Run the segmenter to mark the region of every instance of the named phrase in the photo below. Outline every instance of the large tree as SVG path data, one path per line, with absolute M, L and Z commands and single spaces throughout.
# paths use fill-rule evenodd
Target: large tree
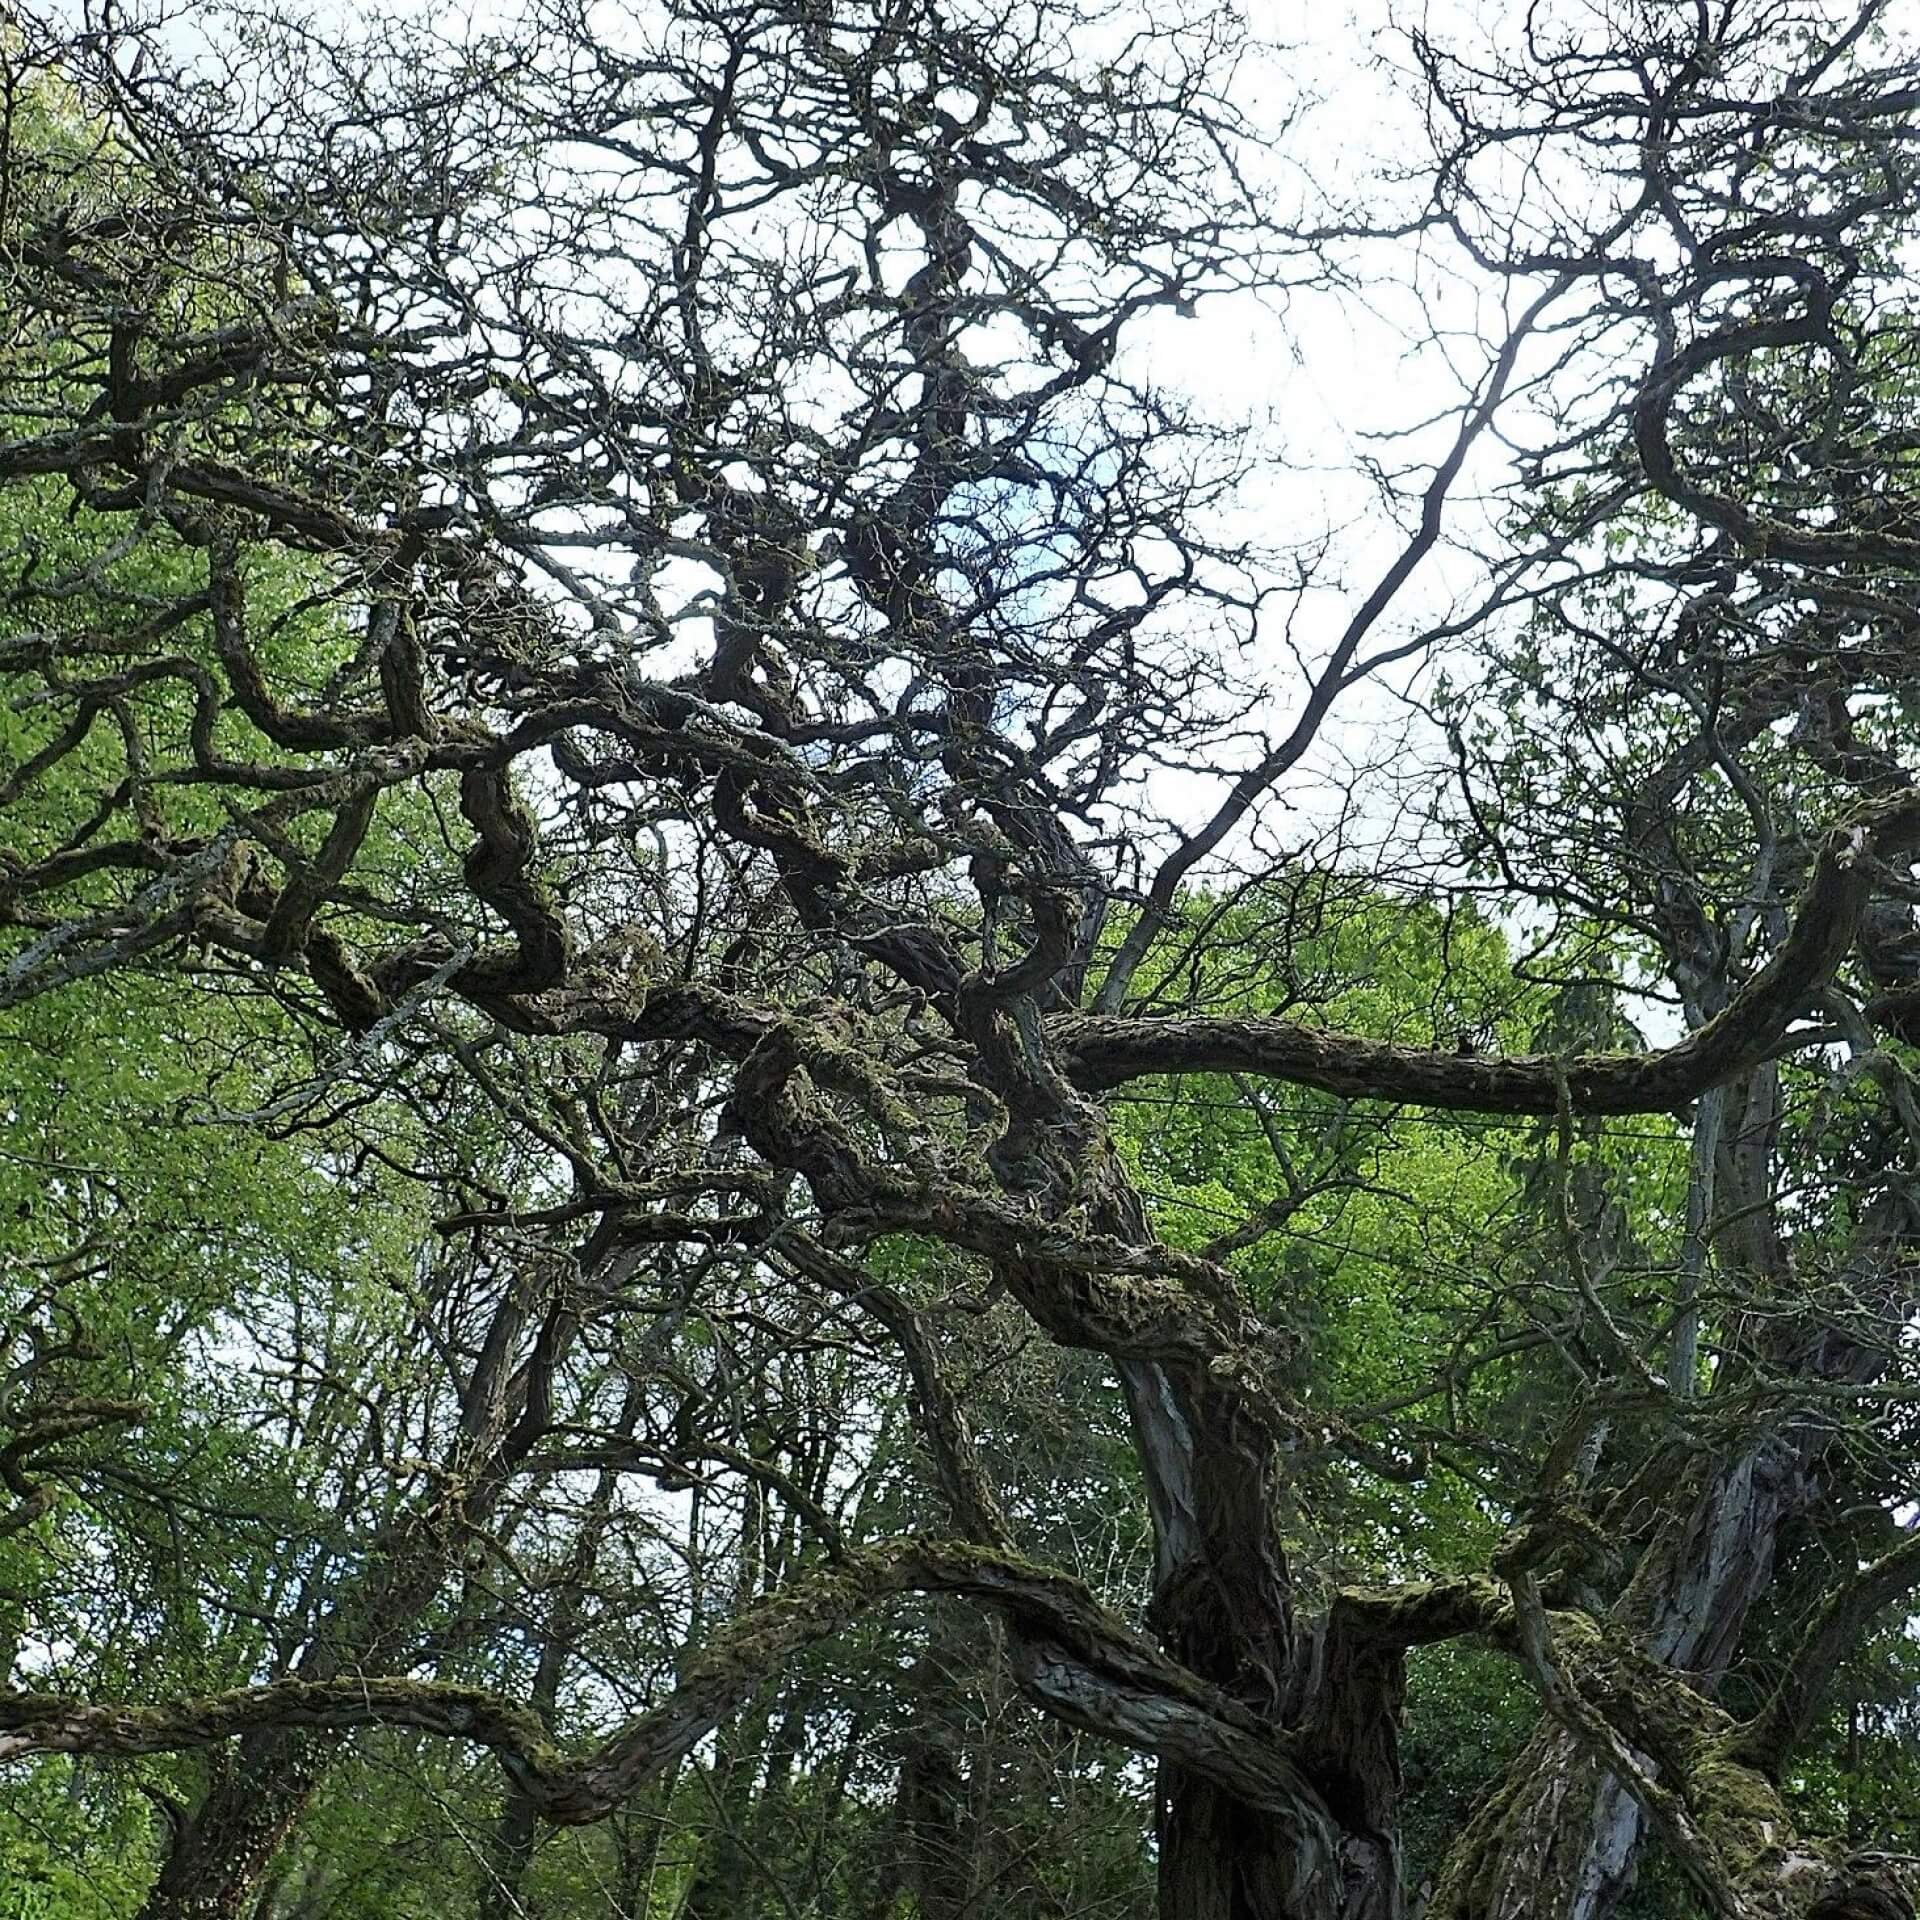
M 1407 1909 L 1400 1754 L 1410 1652 L 1458 1640 L 1510 1658 L 1543 1717 L 1437 1872 L 1429 1909 L 1450 1919 L 1610 1911 L 1649 1844 L 1707 1912 L 1758 1919 L 1911 1914 L 1897 1862 L 1799 1818 L 1791 1775 L 1840 1667 L 1920 1575 L 1896 1501 L 1911 1479 L 1914 949 L 1912 323 L 1900 277 L 1915 226 L 1920 70 L 1890 7 L 1773 0 L 1516 11 L 1516 56 L 1392 35 L 1407 135 L 1351 190 L 1230 15 L 1037 0 L 684 1 L 630 12 L 552 4 L 492 38 L 210 10 L 178 24 L 22 22 L 5 42 L 0 479 L 7 507 L 0 1011 L 135 1018 L 117 983 L 214 997 L 247 1069 L 153 1075 L 152 1135 L 198 1122 L 294 1143 L 289 1176 L 432 1202 L 422 1247 L 347 1250 L 400 1305 L 233 1292 L 206 1336 L 298 1458 L 255 1577 L 185 1582 L 172 1616 L 251 1610 L 217 1691 L 151 1662 L 0 1694 L 0 1756 L 206 1754 L 168 1775 L 150 1920 L 243 1913 L 358 1738 L 477 1744 L 503 1771 L 483 1898 L 515 1912 L 541 1831 L 673 1812 L 684 1766 L 711 1796 L 685 1906 L 732 1914 L 799 1778 L 836 1820 L 862 1800 L 813 1743 L 885 1728 L 905 1889 L 925 1914 L 969 1911 L 1032 1849 L 980 1796 L 1007 1761 L 953 1703 L 1016 1686 L 1090 1809 L 1126 1806 L 1073 1737 L 1152 1757 L 1159 1908 L 1170 1920 L 1389 1920 Z M 1277 451 L 1174 365 L 1189 316 L 1342 300 L 1404 321 L 1413 398 L 1361 537 L 1263 535 Z M 10 1303 L 23 1357 L 4 1403 L 11 1532 L 109 1537 L 141 1475 L 113 1457 L 130 1420 L 62 1270 Z

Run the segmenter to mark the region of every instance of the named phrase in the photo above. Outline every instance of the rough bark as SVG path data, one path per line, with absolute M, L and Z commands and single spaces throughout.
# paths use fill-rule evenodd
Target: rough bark
M 1147 1366 L 1124 1375 L 1156 1523 L 1157 1569 L 1151 1619 L 1172 1656 L 1271 1724 L 1290 1730 L 1321 1819 L 1281 1823 L 1222 1784 L 1165 1759 L 1156 1795 L 1160 1906 L 1163 1920 L 1395 1920 L 1403 1908 L 1395 1825 L 1400 1781 L 1396 1718 L 1404 1684 L 1400 1649 L 1367 1647 L 1300 1628 L 1278 1535 L 1281 1457 L 1272 1432 L 1251 1416 L 1245 1401 L 1201 1373 Z
M 1217 1072 L 1264 1076 L 1352 1097 L 1407 1100 L 1438 1109 L 1552 1115 L 1566 1105 L 1583 1114 L 1647 1112 L 1680 1108 L 1710 1088 L 1749 1072 L 1768 1058 L 1850 950 L 1872 886 L 1866 855 L 1910 855 L 1920 828 L 1920 803 L 1904 793 L 1870 808 L 1823 844 L 1786 936 L 1770 959 L 1719 1013 L 1670 1049 L 1638 1054 L 1480 1058 L 1397 1046 L 1278 1019 L 1255 1017 L 1126 1018 L 1077 1014 L 1057 1019 L 1053 1030 L 1069 1074 L 1081 1086 L 1099 1090 L 1155 1073 Z
M 1150 1366 L 1131 1368 L 1125 1376 L 1156 1526 L 1157 1567 L 1152 1619 L 1173 1657 L 1274 1722 L 1281 1720 L 1293 1657 L 1293 1610 L 1272 1512 L 1274 1469 L 1271 1440 L 1206 1384 Z M 1160 1910 L 1164 1920 L 1302 1920 L 1333 1893 L 1332 1865 L 1219 1785 L 1163 1760 L 1157 1791 Z
M 1604 1920 L 1633 1882 L 1644 1825 L 1642 1810 L 1627 1787 L 1565 1727 L 1549 1717 L 1535 1731 L 1511 1769 L 1501 1795 L 1473 1822 L 1448 1869 L 1448 1881 L 1472 1894 L 1449 1912 L 1450 1920 L 1526 1920 L 1544 1913 L 1569 1920 Z M 1651 1656 L 1710 1685 L 1718 1679 L 1750 1611 L 1768 1584 L 1779 1524 L 1798 1481 L 1792 1464 L 1770 1449 L 1699 1477 L 1691 1507 L 1652 1552 L 1623 1611 Z
M 1685 1675 L 1709 1697 L 1726 1673 L 1756 1606 L 1770 1589 L 1782 1532 L 1819 1492 L 1819 1464 L 1833 1437 L 1828 1421 L 1802 1420 L 1760 1435 L 1728 1460 L 1706 1463 L 1685 1475 L 1614 1613 L 1615 1623 L 1651 1661 Z M 1646 1827 L 1644 1809 L 1621 1779 L 1563 1725 L 1548 1717 L 1528 1741 L 1496 1799 L 1478 1815 L 1447 1866 L 1448 1920 L 1520 1920 L 1544 1912 L 1576 1920 L 1606 1920 L 1633 1884 Z M 1897 1324 L 1905 1305 L 1901 1247 L 1909 1231 L 1905 1198 L 1895 1191 L 1868 1211 L 1845 1288 L 1868 1314 Z M 1884 1351 L 1832 1327 L 1798 1331 L 1790 1324 L 1768 1336 L 1766 1358 L 1815 1386 L 1869 1382 L 1884 1365 Z M 1741 1229 L 1755 1263 L 1774 1259 L 1763 1180 L 1729 1180 L 1751 1203 Z
M 275 1730 L 249 1738 L 224 1755 L 200 1804 L 174 1824 L 164 1865 L 140 1910 L 141 1920 L 237 1920 L 246 1910 L 281 1846 L 316 1791 L 326 1760 L 315 1738 Z

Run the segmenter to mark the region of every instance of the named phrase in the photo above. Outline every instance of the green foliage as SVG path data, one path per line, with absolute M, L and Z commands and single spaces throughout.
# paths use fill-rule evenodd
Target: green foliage
M 1506 1656 L 1465 1643 L 1447 1643 L 1417 1650 L 1409 1657 L 1407 1707 L 1401 1751 L 1406 1799 L 1404 1834 L 1406 1881 L 1413 1889 L 1429 1883 L 1471 1816 L 1496 1789 L 1538 1720 L 1538 1701 L 1513 1662 Z
M 1239 1554 L 1249 1620 L 1284 1609 L 1270 1596 L 1276 1537 L 1302 1647 L 1330 1590 L 1501 1566 L 1496 1549 L 1568 1493 L 1620 1497 L 1579 1565 L 1555 1566 L 1597 1615 L 1618 1596 L 1672 1461 L 1760 1443 L 1690 1390 L 1749 1366 L 1769 1444 L 1807 1420 L 1780 1382 L 1911 1138 L 1901 1039 L 1843 1070 L 1811 1048 L 1741 1152 L 1792 1254 L 1743 1292 L 1692 1224 L 1686 1115 L 1522 1121 L 1199 1073 L 1127 1086 L 1106 1104 L 1125 1167 L 1163 1240 L 1218 1260 L 1182 1347 L 1107 1337 L 1095 1259 L 1060 1260 L 1053 1321 L 1016 1306 L 1024 1251 L 987 1271 L 938 1179 L 948 1149 L 1000 1224 L 1031 1203 L 1040 1230 L 1139 1225 L 1080 1097 L 1046 1059 L 1045 1024 L 1072 998 L 1014 952 L 1136 816 L 1043 738 L 1111 732 L 1113 765 L 1180 766 L 1180 715 L 1239 700 L 1204 645 L 1096 694 L 1132 661 L 1127 611 L 1060 585 L 1090 558 L 1008 506 L 1001 605 L 936 621 L 908 593 L 912 540 L 874 517 L 866 474 L 913 425 L 899 366 L 851 453 L 821 427 L 786 435 L 777 379 L 717 374 L 701 343 L 692 404 L 648 366 L 646 326 L 612 344 L 567 339 L 563 296 L 510 375 L 469 335 L 485 292 L 425 295 L 417 359 L 362 342 L 356 373 L 330 301 L 309 302 L 231 185 L 196 243 L 139 251 L 140 155 L 97 139 L 56 83 L 12 103 L 17 190 L 36 217 L 83 219 L 183 355 L 255 321 L 298 376 L 183 380 L 193 404 L 148 409 L 149 490 L 121 500 L 83 471 L 0 492 L 0 662 L 31 690 L 0 705 L 1 887 L 24 949 L 63 916 L 125 907 L 152 875 L 236 832 L 229 864 L 196 896 L 195 919 L 0 1018 L 0 1624 L 13 1682 L 109 1699 L 171 1697 L 323 1666 L 393 1667 L 529 1696 L 557 1742 L 586 1742 L 700 1672 L 710 1623 L 850 1545 L 952 1522 L 866 1278 L 895 1290 L 937 1355 L 1021 1550 L 1077 1576 L 1263 1699 L 1290 1695 L 1284 1630 L 1251 1636 L 1226 1564 Z M 1487 792 L 1432 891 L 1283 863 L 1240 893 L 1189 893 L 1131 981 L 1128 1012 L 1281 1016 L 1439 1055 L 1630 1051 L 1629 993 L 1674 976 L 1687 1018 L 1779 943 L 1807 834 L 1772 824 L 1835 816 L 1860 780 L 1805 747 L 1822 723 L 1810 683 L 1783 696 L 1769 649 L 1802 668 L 1771 582 L 1724 650 L 1772 706 L 1732 753 L 1665 627 L 1697 518 L 1643 503 L 1598 459 L 1503 528 L 1564 590 L 1516 571 L 1499 591 L 1514 620 L 1436 713 Z M 1141 1920 L 1153 1908 L 1148 1764 L 1043 1716 L 1021 1695 L 997 1614 L 905 1604 L 762 1676 L 735 1717 L 588 1831 L 519 1831 L 513 1775 L 457 1743 L 373 1732 L 328 1747 L 254 1920 Z M 0 1778 L 0 1920 L 116 1920 L 139 1907 L 179 1803 L 257 1755 L 239 1746 L 108 1770 L 41 1759 Z M 750 316 L 776 337 L 787 285 L 874 326 L 863 356 L 888 366 L 893 321 L 943 335 L 911 494 L 973 500 L 936 482 L 956 448 L 1011 496 L 1049 479 L 997 434 L 1058 391 L 1072 400 L 1113 351 L 1022 268 L 1008 333 L 1076 343 L 1054 384 L 986 399 L 958 331 L 913 315 L 913 282 L 864 307 L 858 268 L 768 261 Z M 617 501 L 619 570 L 715 548 L 721 584 L 678 615 L 740 656 L 669 687 L 500 580 L 540 545 L 513 496 L 587 524 Z M 1538 1698 L 1511 1661 L 1464 1640 L 1417 1651 L 1398 1743 L 1408 1874 L 1426 1882 L 1535 1723 Z M 306 958 L 214 922 L 312 872 L 329 808 L 276 820 L 267 796 L 335 787 L 358 744 L 411 737 L 381 761 L 378 809 L 319 888 L 317 932 L 391 961 L 396 996 L 437 957 L 488 948 L 446 1004 L 391 1006 L 344 1039 Z M 1864 1648 L 1789 1788 L 1816 1825 L 1897 1832 L 1920 1790 L 1904 1757 L 1920 1663 L 1908 1633 Z M 1228 1549 L 1216 1537 L 1155 1592 L 1153 1522 L 1121 1377 L 1270 1473 Z M 76 338 L 21 322 L 0 344 L 15 406 L 0 434 L 39 435 L 84 399 L 109 438 L 127 418 L 79 359 L 125 353 L 135 385 L 154 340 L 76 302 Z M 740 465 L 829 476 L 821 518 L 777 583 L 751 580 L 748 533 L 721 536 L 736 405 L 764 408 Z M 1867 343 L 1837 399 L 1797 359 L 1748 368 L 1856 451 L 1860 425 L 1911 420 L 1906 324 Z M 242 456 L 248 479 L 290 487 L 339 419 L 326 531 L 168 491 L 167 461 Z M 852 1205 L 862 1181 L 766 1145 L 744 1109 L 772 1099 L 914 1204 Z M 1725 1697 L 1750 1706 L 1800 1623 L 1786 1563 Z M 1067 1172 L 984 1150 L 1024 1100 L 1087 1150 Z M 669 244 L 682 318 L 712 307 L 716 201 Z M 1846 754 L 1912 757 L 1911 688 L 1857 714 Z M 1740 395 L 1689 399 L 1675 430 L 1690 458 L 1739 439 Z M 862 150 L 907 248 L 937 188 Z M 526 993 L 500 984 L 530 919 L 571 972 Z M 1745 484 L 1766 503 L 1801 487 L 1806 457 L 1750 462 Z M 81 1404 L 109 1409 L 59 1448 L 27 1446 L 35 1421 Z M 799 636 L 797 577 L 861 617 Z M 1686 1911 L 1668 1864 L 1654 1863 L 1624 1913 Z M 1041 429 L 1089 503 L 1107 455 Z M 818 1035 L 800 1070 L 752 1081 L 791 1023 Z M 1101 630 L 1046 687 L 1050 622 Z M 265 688 L 327 710 L 296 751 Z M 408 249 L 406 217 L 368 249 L 363 291 Z M 612 202 L 558 244 L 616 253 Z M 416 505 L 426 484 L 464 502 L 423 545 Z M 961 275 L 983 246 L 942 242 L 915 281 Z M 1076 922 L 1100 924 L 1126 861 L 1087 882 Z M 595 389 L 569 421 L 571 363 L 647 397 Z M 803 1241 L 837 1282 L 782 1291 Z M 214 594 L 244 603 L 245 652 L 214 622 Z M 1224 1324 L 1236 1350 L 1216 1352 L 1218 1387 L 1192 1351 Z M 735 1001 L 764 1026 L 709 1047 Z M 1911 958 L 1905 895 L 1891 907 L 1896 961 Z M 1017 751 L 1000 722 L 1025 702 L 1036 719 Z M 973 590 L 968 569 L 928 564 L 942 592 Z M 1854 1464 L 1804 1447 L 1804 1478 Z M 823 28 L 818 75 L 852 63 Z M 1766 301 L 1794 297 L 1794 275 L 1758 276 Z
M 0 1920 L 125 1920 L 136 1912 L 156 1864 L 152 1812 L 124 1778 L 115 1779 L 60 1759 L 45 1759 L 23 1768 L 14 1766 L 0 1783 Z

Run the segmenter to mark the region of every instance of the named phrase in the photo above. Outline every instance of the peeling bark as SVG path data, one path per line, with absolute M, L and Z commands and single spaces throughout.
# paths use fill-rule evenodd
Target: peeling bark
M 1763 1434 L 1729 1460 L 1703 1464 L 1684 1477 L 1613 1615 L 1647 1657 L 1713 1694 L 1732 1661 L 1753 1611 L 1770 1587 L 1782 1530 L 1818 1492 L 1818 1469 L 1833 1433 L 1825 1421 L 1802 1420 Z M 1516 1761 L 1499 1796 L 1472 1824 L 1448 1869 L 1449 1881 L 1470 1893 L 1459 1920 L 1521 1920 L 1544 1909 L 1572 1920 L 1606 1920 L 1633 1883 L 1645 1819 L 1631 1792 L 1551 1718 L 1540 1725 Z M 1905 1198 L 1895 1191 L 1870 1208 L 1844 1281 L 1847 1292 L 1896 1325 L 1908 1293 L 1901 1256 L 1909 1231 Z M 1830 1328 L 1809 1331 L 1789 1324 L 1767 1336 L 1767 1362 L 1815 1384 L 1866 1384 L 1884 1367 L 1883 1354 Z M 1749 1260 L 1778 1260 L 1765 1203 L 1765 1172 L 1733 1169 L 1732 1190 L 1750 1200 L 1743 1228 Z M 1770 1106 L 1771 1089 L 1762 1087 L 1760 1107 Z

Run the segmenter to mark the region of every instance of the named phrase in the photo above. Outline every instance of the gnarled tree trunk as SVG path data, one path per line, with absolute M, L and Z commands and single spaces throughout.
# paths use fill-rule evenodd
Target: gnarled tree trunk
M 1733 1660 L 1749 1620 L 1772 1583 L 1782 1531 L 1820 1493 L 1820 1462 L 1833 1437 L 1829 1423 L 1806 1419 L 1762 1436 L 1729 1460 L 1703 1465 L 1686 1476 L 1614 1613 L 1616 1623 L 1646 1655 L 1712 1695 Z M 1646 1821 L 1636 1797 L 1562 1725 L 1544 1720 L 1515 1761 L 1500 1792 L 1476 1816 L 1448 1862 L 1434 1910 L 1436 1920 L 1608 1919 L 1634 1881 Z M 1846 1293 L 1897 1326 L 1906 1311 L 1901 1248 L 1909 1231 L 1907 1201 L 1896 1191 L 1868 1209 L 1853 1258 L 1842 1276 Z M 1834 1329 L 1789 1324 L 1764 1334 L 1770 1366 L 1814 1383 L 1866 1383 L 1884 1367 L 1884 1353 Z M 1767 1233 L 1764 1188 L 1746 1226 L 1750 1240 Z
M 324 1743 L 314 1737 L 275 1731 L 248 1737 L 221 1756 L 208 1789 L 197 1807 L 175 1817 L 165 1862 L 140 1911 L 142 1920 L 240 1920 L 285 1838 L 313 1798 L 326 1763 Z

